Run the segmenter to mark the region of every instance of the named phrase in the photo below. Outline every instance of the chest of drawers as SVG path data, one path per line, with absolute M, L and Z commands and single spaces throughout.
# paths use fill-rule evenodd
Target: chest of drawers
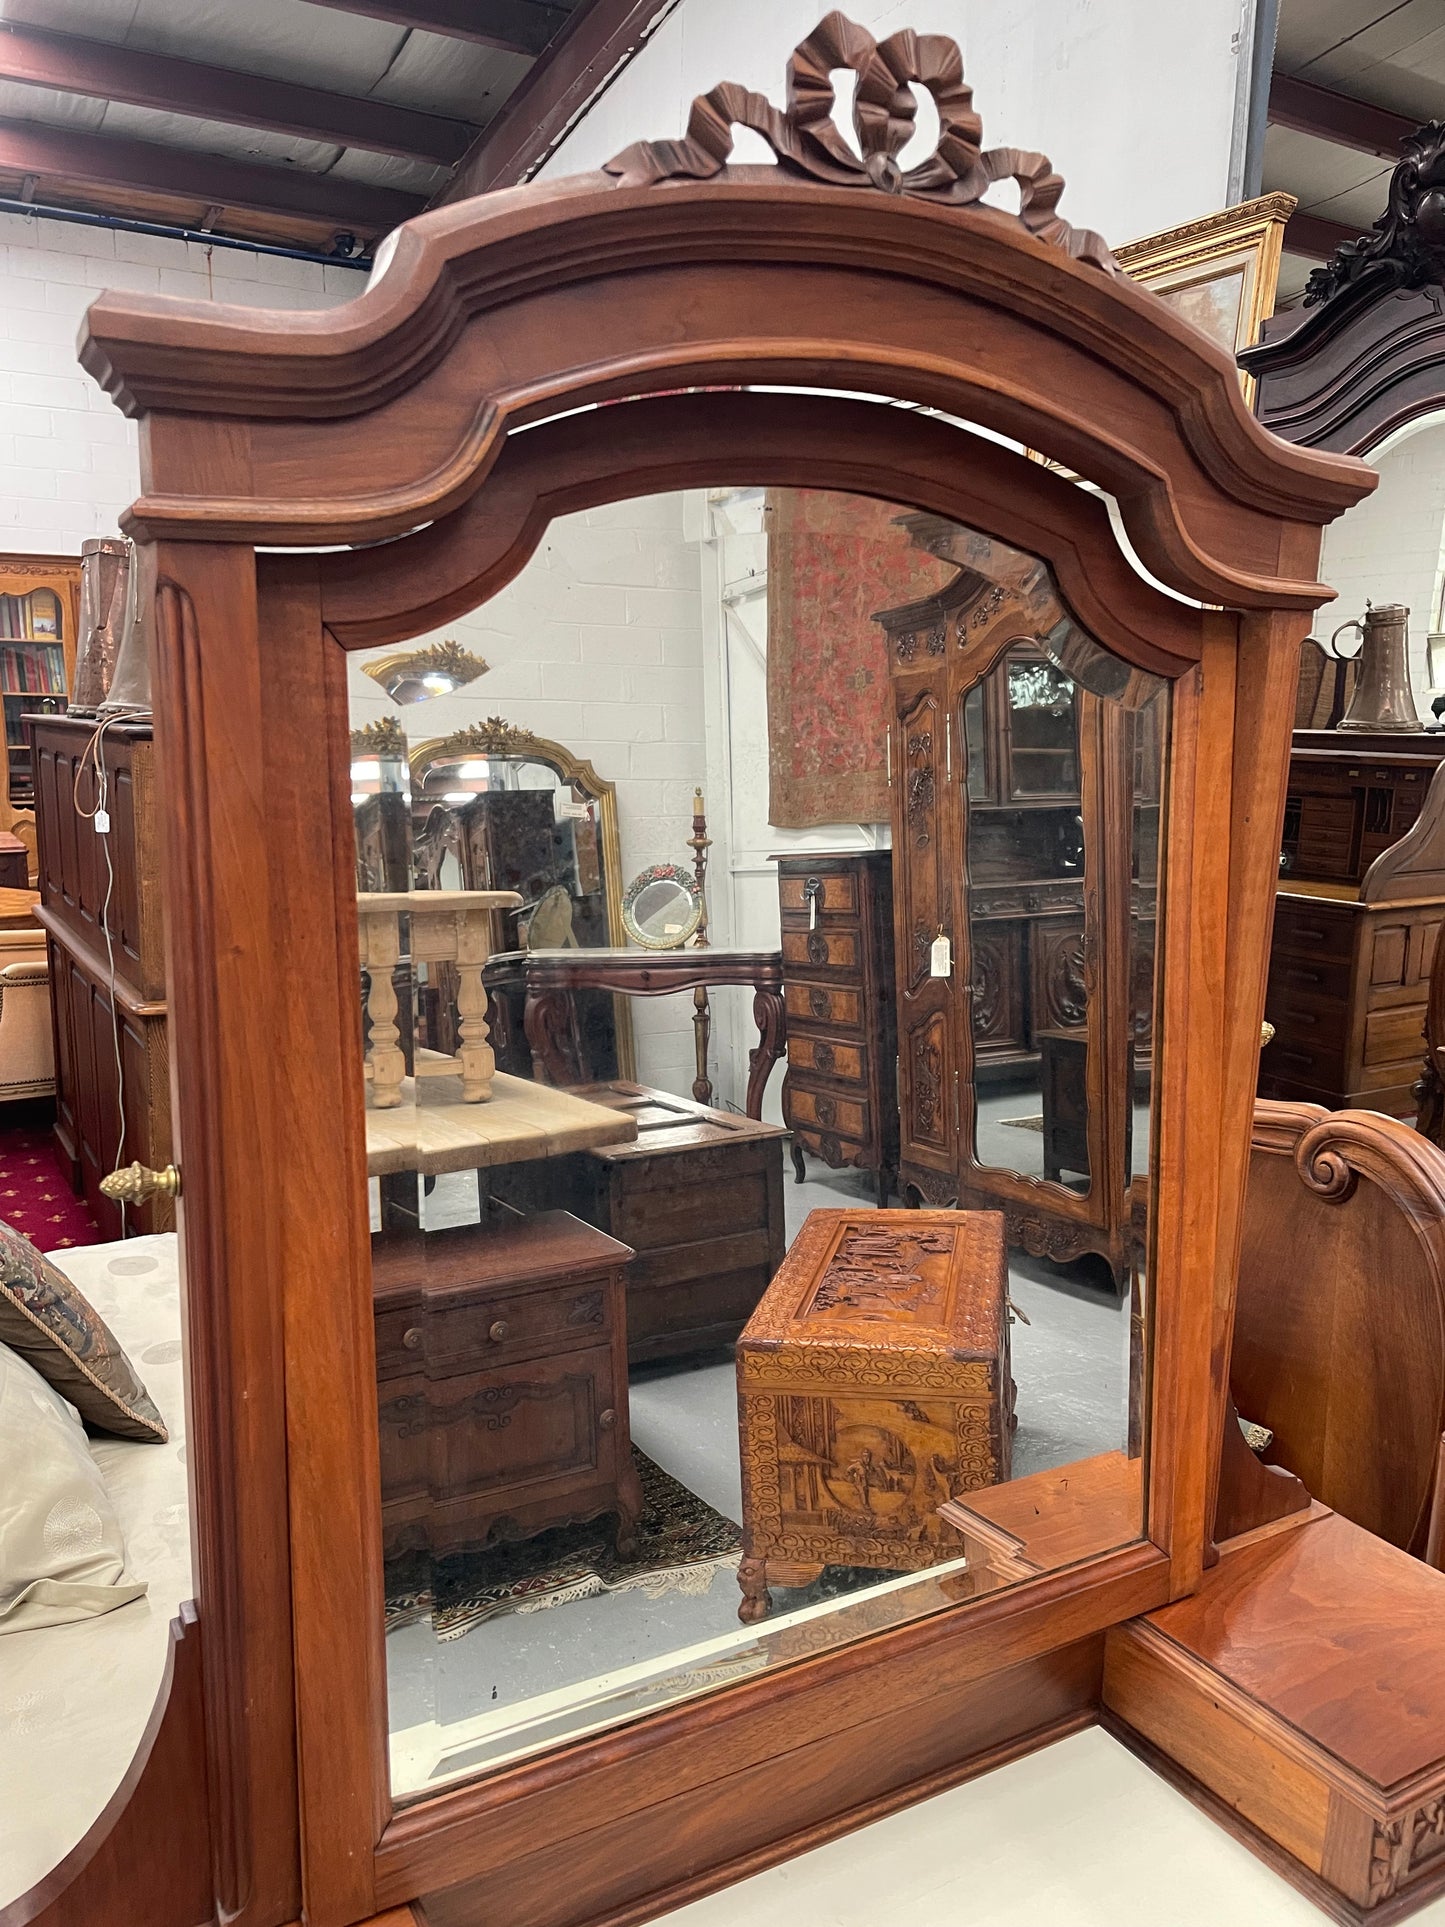
M 642 1503 L 631 1453 L 627 1382 L 625 1284 L 631 1249 L 559 1210 L 500 1227 L 461 1227 L 419 1236 L 414 1232 L 383 1233 L 373 1240 L 373 1281 L 385 1555 L 425 1549 L 435 1555 L 500 1540 L 526 1538 L 549 1527 L 616 1512 L 619 1552 L 629 1548 Z
M 789 1066 L 782 1096 L 784 1117 L 792 1133 L 792 1155 L 798 1182 L 803 1181 L 805 1151 L 835 1168 L 850 1165 L 874 1172 L 880 1207 L 897 1184 L 898 1148 L 891 852 L 851 852 L 777 856 Z
M 577 1087 L 574 1095 L 632 1116 L 637 1125 L 636 1141 L 492 1169 L 486 1178 L 490 1195 L 528 1213 L 559 1206 L 624 1242 L 635 1252 L 627 1274 L 628 1352 L 633 1363 L 698 1353 L 734 1342 L 782 1260 L 785 1244 L 781 1131 L 779 1127 L 621 1080 Z

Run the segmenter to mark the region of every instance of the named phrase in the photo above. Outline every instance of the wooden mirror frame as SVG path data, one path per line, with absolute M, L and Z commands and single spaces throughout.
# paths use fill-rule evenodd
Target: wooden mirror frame
M 182 1219 L 205 1768 L 191 1631 L 132 1784 L 41 1921 L 85 1920 L 88 1885 L 125 1866 L 146 1884 L 166 1789 L 209 1782 L 204 1816 L 170 1824 L 172 1882 L 242 1927 L 340 1927 L 425 1895 L 430 1926 L 636 1920 L 1095 1718 L 1106 1628 L 1196 1587 L 1205 1562 L 1224 1415 L 1232 1299 L 1299 642 L 1327 589 L 1315 579 L 1321 527 L 1374 485 L 1363 465 L 1281 446 L 1248 416 L 1230 360 L 1056 218 L 1059 181 L 1042 155 L 984 153 L 955 47 L 934 36 L 873 40 L 833 14 L 794 59 L 789 114 L 722 87 L 695 108 L 692 140 L 630 152 L 609 173 L 497 193 L 426 214 L 396 233 L 366 293 L 337 310 L 281 316 L 116 292 L 91 307 L 82 362 L 141 428 L 143 493 L 126 520 L 145 561 L 165 836 L 174 1094 L 185 1186 Z M 361 1106 L 344 649 L 410 639 L 514 576 L 555 514 L 644 492 L 728 482 L 845 489 L 907 503 L 994 534 L 1045 559 L 1082 624 L 1137 666 L 1174 678 L 1147 1536 L 1073 1566 L 545 1754 L 393 1813 L 388 1792 L 377 1432 Z M 1148 585 L 1121 557 L 1103 502 L 1003 446 L 912 411 L 816 395 L 738 392 L 737 383 L 890 395 L 1015 438 L 1110 490 L 1143 563 L 1194 608 Z M 898 175 L 909 78 L 933 91 L 949 139 L 925 167 Z M 856 66 L 864 165 L 818 121 L 819 74 Z M 763 126 L 780 166 L 723 166 L 729 118 Z M 978 201 L 1001 174 L 1023 184 L 1017 217 Z M 349 553 L 257 554 L 338 542 L 370 544 Z

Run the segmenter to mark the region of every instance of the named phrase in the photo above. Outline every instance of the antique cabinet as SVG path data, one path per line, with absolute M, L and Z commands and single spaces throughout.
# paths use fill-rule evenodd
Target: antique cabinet
M 903 1189 L 932 1204 L 1002 1205 L 1011 1243 L 1059 1260 L 1096 1250 L 1124 1280 L 1135 1252 L 1131 1124 L 1151 1048 L 1162 751 L 1159 689 L 1118 708 L 1063 668 L 1059 652 L 1020 638 L 1045 634 L 1051 593 L 1040 568 L 1021 576 L 1013 553 L 922 515 L 907 519 L 916 542 L 960 567 L 953 581 L 933 598 L 881 612 L 894 694 L 890 746 Z M 1006 1128 L 1037 1130 L 1044 1147 L 1037 1173 L 982 1143 L 992 1086 L 1015 1093 L 1026 1115 L 1003 1120 Z M 1105 946 L 1119 956 L 1109 1009 L 1096 996 Z
M 98 740 L 94 720 L 56 715 L 30 719 L 36 775 L 40 902 L 36 914 L 47 934 L 56 1076 L 56 1137 L 60 1150 L 104 1237 L 173 1228 L 175 1206 L 164 1196 L 125 1209 L 100 1193 L 100 1183 L 115 1167 L 135 1161 L 161 1168 L 172 1152 L 162 894 L 151 727 L 144 723 L 109 723 Z M 104 842 L 95 825 L 97 760 L 103 767 L 110 829 Z
M 1360 735 L 1324 730 L 1294 731 L 1281 844 L 1281 874 L 1273 935 L 1267 1015 L 1277 1034 L 1260 1061 L 1260 1096 L 1313 1102 L 1336 1108 L 1362 1106 L 1402 1116 L 1413 1115 L 1429 978 L 1445 907 L 1445 826 L 1431 781 L 1445 757 L 1445 738 L 1431 734 Z
M 782 1132 L 779 1127 L 625 1081 L 573 1087 L 576 1096 L 617 1109 L 637 1122 L 636 1141 L 493 1170 L 488 1175 L 489 1194 L 517 1209 L 563 1208 L 633 1248 L 626 1281 L 627 1357 L 634 1363 L 685 1356 L 732 1344 L 763 1294 L 783 1256 Z
M 625 1280 L 630 1250 L 564 1212 L 551 1210 L 499 1229 L 463 1226 L 435 1233 L 425 1247 L 410 1233 L 383 1234 L 373 1252 L 373 1278 L 380 1435 L 382 1524 L 386 1557 L 418 1549 L 440 1554 L 498 1539 L 523 1539 L 560 1523 L 614 1513 L 618 1545 L 625 1550 L 634 1535 L 642 1499 L 631 1455 L 628 1401 Z M 467 1425 L 467 1413 L 482 1414 L 483 1424 Z
M 897 1182 L 898 1134 L 894 976 L 891 935 L 893 915 L 891 851 L 783 855 L 777 858 L 789 1067 L 782 1095 L 784 1120 L 793 1134 L 792 1157 L 798 1182 L 804 1181 L 803 1152 L 819 1157 L 832 1168 L 849 1165 L 874 1172 L 879 1206 L 885 1205 Z
M 80 1865 L 65 1868 L 30 1911 L 46 1927 L 93 1920 L 120 1884 L 137 1916 L 184 1877 L 234 1927 L 343 1926 L 380 1916 L 392 1927 L 562 1927 L 655 1914 L 838 1829 L 1099 1717 L 1110 1632 L 1214 1584 L 1214 1540 L 1258 1525 L 1265 1481 L 1226 1420 L 1229 1329 L 1300 627 L 1330 592 L 1316 578 L 1321 528 L 1373 485 L 1364 466 L 1273 441 L 1245 413 L 1230 361 L 1176 313 L 1114 274 L 1105 244 L 1059 217 L 1062 183 L 1042 154 L 985 146 L 957 47 L 939 35 L 872 36 L 833 13 L 794 55 L 787 109 L 729 85 L 696 104 L 687 137 L 633 147 L 599 174 L 442 206 L 396 232 L 362 296 L 299 320 L 116 292 L 90 308 L 82 363 L 140 426 L 146 492 L 131 509 L 153 635 L 186 1270 L 198 1612 L 180 1625 L 149 1748 Z M 818 487 L 821 482 L 940 517 L 1024 600 L 1028 636 L 1116 711 L 1147 676 L 1167 686 L 1149 1164 L 1142 1179 L 1146 1443 L 1135 1506 L 1113 1510 L 1101 1542 L 989 1592 L 945 1567 L 910 1577 L 921 1611 L 870 1598 L 797 1627 L 748 1627 L 745 1659 L 505 1755 L 476 1748 L 448 1781 L 392 1791 L 375 1330 L 356 980 L 358 957 L 343 650 L 388 647 L 431 631 L 512 581 L 557 515 L 676 489 Z M 1085 848 L 1085 967 L 1096 971 L 1101 1068 L 1131 1031 L 1128 878 L 1099 863 L 1095 917 Z M 914 837 L 959 802 L 914 735 L 957 746 L 957 723 L 925 679 L 900 693 L 894 781 L 915 784 Z M 956 1003 L 970 972 L 955 868 L 916 869 L 899 987 L 923 1006 L 912 937 L 952 933 L 958 971 L 929 981 Z M 905 1105 L 916 1049 L 945 1151 L 966 1027 L 942 1000 L 903 1043 Z M 936 101 L 942 138 L 920 167 L 900 163 L 921 88 Z M 1148 582 L 1121 548 L 1102 500 L 1008 444 L 1037 449 L 1111 494 Z M 733 121 L 762 130 L 778 166 L 728 166 Z M 855 71 L 856 152 L 830 120 L 837 67 Z M 1127 758 L 1080 759 L 1088 837 L 1091 782 L 1123 785 Z M 1292 1484 L 1274 1546 L 1319 1536 Z M 1389 1718 L 1396 1681 L 1385 1655 L 1362 1684 Z M 975 681 L 1010 635 L 980 627 Z M 981 203 L 1000 179 L 1018 183 L 1018 212 Z M 935 1154 L 918 1115 L 904 1160 Z

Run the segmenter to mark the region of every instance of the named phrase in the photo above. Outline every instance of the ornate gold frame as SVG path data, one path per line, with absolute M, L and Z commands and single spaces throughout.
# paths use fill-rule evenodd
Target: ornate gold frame
M 1253 345 L 1274 309 L 1285 225 L 1297 206 L 1296 197 L 1284 192 L 1273 192 L 1176 228 L 1145 237 L 1114 249 L 1115 259 L 1131 278 L 1162 297 L 1243 271 L 1243 288 L 1232 346 L 1235 351 Z M 1245 401 L 1252 406 L 1255 383 L 1253 376 L 1240 372 Z
M 455 680 L 455 688 L 465 687 L 489 671 L 489 662 L 451 640 L 425 647 L 402 651 L 362 664 L 362 671 L 386 691 L 393 701 L 399 701 L 388 687 L 387 678 L 398 670 L 419 679 L 428 669 L 451 675 Z
M 407 753 L 415 795 L 428 768 L 448 756 L 471 752 L 514 755 L 521 753 L 554 769 L 560 777 L 598 804 L 602 872 L 607 898 L 607 922 L 609 943 L 623 948 L 627 940 L 621 910 L 623 891 L 619 825 L 615 784 L 599 775 L 593 764 L 554 740 L 542 738 L 495 715 L 447 737 L 427 739 L 412 746 Z M 620 995 L 615 998 L 619 1075 L 626 1080 L 636 1080 L 636 1059 L 630 1000 Z

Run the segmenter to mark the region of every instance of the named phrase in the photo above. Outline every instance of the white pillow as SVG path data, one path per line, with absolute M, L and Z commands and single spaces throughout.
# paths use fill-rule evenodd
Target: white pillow
M 65 1623 L 106 1613 L 143 1596 L 146 1583 L 123 1583 L 124 1545 L 114 1509 L 79 1419 L 72 1407 L 15 1352 L 0 1344 L 0 1634 Z

